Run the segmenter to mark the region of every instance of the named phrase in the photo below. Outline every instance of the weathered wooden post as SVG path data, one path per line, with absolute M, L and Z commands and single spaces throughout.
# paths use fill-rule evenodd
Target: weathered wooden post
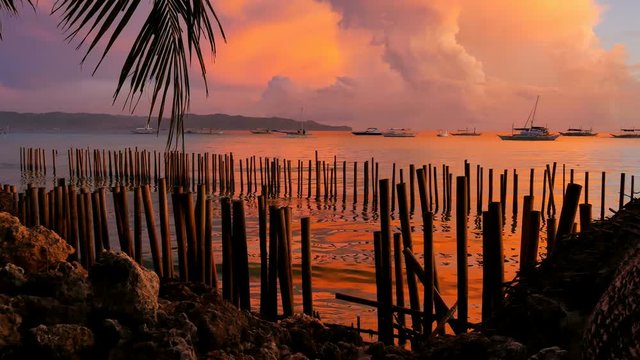
M 380 239 L 380 257 L 380 276 L 382 288 L 377 291 L 382 292 L 381 297 L 381 311 L 383 315 L 384 325 L 380 330 L 384 333 L 381 337 L 383 342 L 393 344 L 393 314 L 391 309 L 393 301 L 391 249 L 390 206 L 389 201 L 390 197 L 389 190 L 389 179 L 383 179 L 379 181 L 380 195 L 380 222 L 381 226 Z
M 407 196 L 406 184 L 402 182 L 396 185 L 398 200 L 398 205 L 401 227 L 404 248 L 412 249 L 412 238 Z M 406 269 L 407 275 L 407 283 L 409 291 L 410 303 L 411 309 L 419 311 L 420 307 L 420 303 L 415 274 L 407 265 Z M 421 318 L 416 314 L 412 314 L 412 326 L 415 331 L 420 331 L 421 327 Z
M 312 281 L 311 247 L 310 234 L 310 217 L 303 217 L 301 220 L 301 233 L 302 277 L 303 312 L 307 315 L 312 316 L 313 314 L 313 304 Z
M 489 211 L 483 212 L 483 276 L 482 299 L 482 319 L 483 323 L 490 319 L 495 312 L 501 307 L 504 296 L 503 294 L 504 272 L 504 260 L 502 238 L 502 220 L 501 207 L 499 203 L 494 202 L 489 204 Z
M 466 333 L 468 318 L 468 268 L 467 245 L 467 214 L 466 209 L 467 205 L 466 188 L 466 177 L 462 176 L 458 176 L 456 180 L 456 230 L 457 248 L 456 255 L 457 261 L 457 287 L 458 319 L 460 322 L 459 330 Z
M 555 243 L 572 232 L 577 211 L 582 188 L 582 185 L 571 183 L 567 185 L 560 217 L 556 237 Z

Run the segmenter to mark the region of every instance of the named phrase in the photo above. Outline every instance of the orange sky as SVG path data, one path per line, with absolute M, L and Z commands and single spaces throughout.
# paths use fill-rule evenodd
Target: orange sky
M 490 0 L 293 0 L 278 2 L 263 0 L 214 1 L 227 35 L 227 43 L 219 46 L 217 58 L 208 67 L 212 93 L 205 99 L 200 83 L 195 82 L 191 111 L 198 113 L 224 112 L 237 114 L 298 116 L 302 105 L 305 118 L 360 127 L 400 125 L 421 128 L 459 127 L 470 126 L 488 129 L 502 129 L 524 122 L 536 95 L 542 95 L 538 121 L 553 127 L 579 126 L 614 129 L 620 126 L 637 125 L 638 80 L 632 76 L 626 47 L 621 45 L 605 48 L 594 31 L 606 9 L 592 0 Z M 68 84 L 59 79 L 40 86 L 36 92 L 13 85 L 0 74 L 0 97 L 15 100 L 15 109 L 22 111 L 31 104 L 24 97 L 54 99 L 62 110 L 116 112 L 120 107 L 110 108 L 111 85 L 120 62 L 117 53 L 96 78 L 90 78 L 87 70 Z M 32 37 L 47 43 L 60 41 L 60 36 L 51 38 L 49 28 L 34 22 L 29 29 Z M 87 88 L 88 93 L 76 94 L 91 108 L 69 105 L 78 99 L 68 99 L 60 89 L 77 87 Z M 44 110 L 54 110 L 56 105 L 48 104 Z M 0 55 L 9 41 L 0 45 Z M 70 51 L 78 59 L 80 54 Z

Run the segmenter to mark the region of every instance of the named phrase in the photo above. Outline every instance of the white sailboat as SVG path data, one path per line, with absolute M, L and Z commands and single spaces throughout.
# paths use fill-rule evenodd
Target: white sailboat
M 305 130 L 304 125 L 305 120 L 300 120 L 300 129 L 293 131 L 294 130 L 289 130 L 281 131 L 286 134 L 287 137 L 298 138 L 309 137 L 311 134 Z M 302 119 L 303 109 L 304 108 L 301 108 L 300 115 L 300 119 Z
M 530 141 L 553 141 L 561 135 L 559 134 L 554 134 L 549 132 L 547 127 L 539 126 L 534 126 L 534 121 L 540 96 L 538 96 L 534 106 L 523 128 L 512 128 L 512 135 L 497 135 L 503 140 Z
M 155 130 L 147 123 L 145 127 L 139 128 L 133 129 L 135 130 L 131 130 L 132 133 L 137 134 L 154 134 L 155 132 Z

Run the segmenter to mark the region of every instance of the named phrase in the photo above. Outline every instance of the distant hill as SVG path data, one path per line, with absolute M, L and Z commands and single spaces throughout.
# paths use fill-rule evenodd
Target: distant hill
M 9 132 L 51 132 L 60 131 L 77 133 L 94 132 L 128 132 L 135 128 L 144 126 L 147 118 L 143 116 L 133 116 L 102 114 L 53 112 L 47 113 L 28 113 L 6 112 L 0 111 L 0 128 L 9 127 Z M 188 114 L 185 119 L 185 128 L 210 128 L 226 130 L 248 130 L 258 128 L 264 128 L 286 130 L 300 129 L 300 122 L 296 120 L 276 117 L 250 117 L 238 115 L 215 114 L 209 115 L 202 115 Z M 318 123 L 314 121 L 305 121 L 304 128 L 311 131 L 351 131 L 349 126 L 334 126 Z M 161 128 L 168 128 L 168 122 L 164 120 Z M 152 127 L 156 127 L 152 120 Z

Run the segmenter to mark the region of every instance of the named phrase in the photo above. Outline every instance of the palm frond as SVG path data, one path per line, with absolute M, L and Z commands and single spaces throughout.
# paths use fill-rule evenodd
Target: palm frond
M 19 10 L 18 11 L 18 6 L 26 2 L 35 10 L 35 7 L 32 0 L 0 0 L 0 14 L 5 13 L 11 16 L 17 15 Z M 0 40 L 3 40 L 2 33 L 2 24 L 0 20 Z
M 209 0 L 154 0 L 148 15 L 124 62 L 114 95 L 114 103 L 126 86 L 128 90 L 124 103 L 133 112 L 150 82 L 151 105 L 149 111 L 148 124 L 155 113 L 159 130 L 166 106 L 170 106 L 170 128 L 167 145 L 177 144 L 181 139 L 184 144 L 183 119 L 189 108 L 190 100 L 190 85 L 189 70 L 190 62 L 194 54 L 199 64 L 206 90 L 208 95 L 205 61 L 202 50 L 203 45 L 208 45 L 214 57 L 216 52 L 214 25 L 218 28 L 221 38 L 226 39 L 222 27 Z M 54 6 L 53 13 L 62 13 L 59 25 L 66 33 L 69 41 L 79 38 L 78 48 L 87 47 L 83 63 L 102 41 L 106 41 L 99 60 L 94 70 L 96 71 L 135 13 L 143 8 L 140 0 L 57 0 Z M 167 103 L 171 96 L 171 103 Z

